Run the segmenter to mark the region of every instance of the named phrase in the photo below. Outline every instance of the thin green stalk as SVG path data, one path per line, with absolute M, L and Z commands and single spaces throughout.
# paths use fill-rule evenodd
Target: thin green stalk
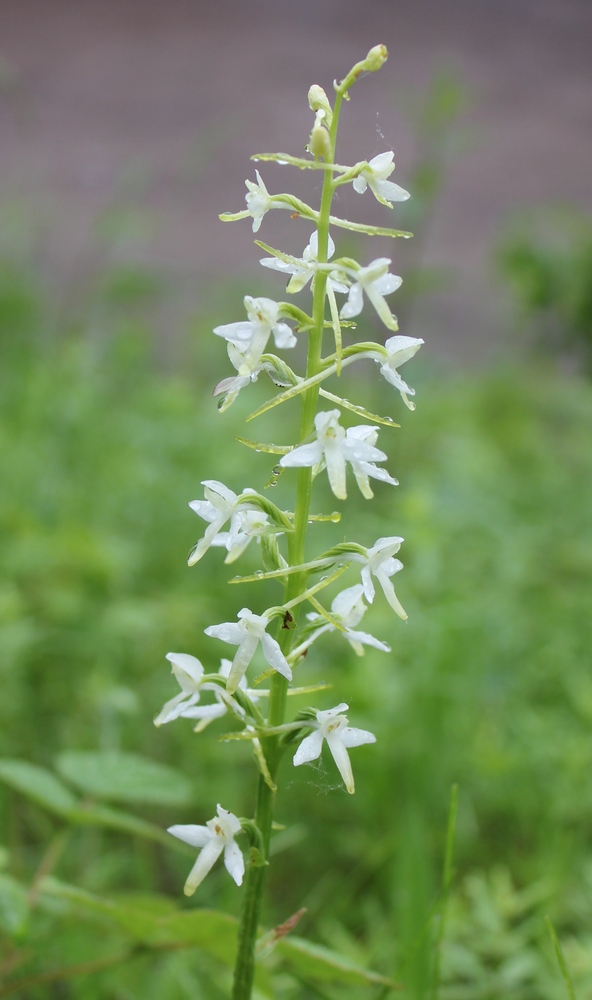
M 243 909 L 239 931 L 232 1000 L 250 1000 L 255 969 L 255 946 L 265 878 L 266 868 L 248 865 L 245 881 Z M 298 470 L 297 487 L 293 532 L 288 536 L 288 561 L 290 566 L 301 565 L 305 560 L 305 548 L 311 498 L 312 470 L 306 467 Z M 320 269 L 315 278 L 312 315 L 314 324 L 309 333 L 306 378 L 312 378 L 320 372 L 324 328 L 327 275 Z M 258 781 L 255 821 L 262 835 L 264 860 L 268 862 L 275 795 L 261 774 Z M 331 203 L 334 191 L 333 171 L 327 170 L 324 175 L 317 229 L 318 235 L 318 263 L 327 263 Z M 280 674 L 275 673 L 271 682 L 268 722 L 271 727 L 279 726 L 284 722 L 288 683 Z M 319 394 L 318 384 L 313 384 L 302 394 L 300 431 L 301 441 L 313 432 Z M 261 740 L 271 780 L 275 783 L 282 752 L 278 735 Z M 306 584 L 307 572 L 289 574 L 285 587 L 284 601 L 288 602 L 298 596 Z M 284 656 L 288 654 L 292 643 L 293 631 L 281 627 L 278 639 Z M 330 135 L 334 162 L 335 144 L 341 97 L 337 94 Z

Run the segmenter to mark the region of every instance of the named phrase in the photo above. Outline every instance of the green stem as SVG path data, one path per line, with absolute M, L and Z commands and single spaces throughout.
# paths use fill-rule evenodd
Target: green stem
M 232 1000 L 250 1000 L 255 970 L 255 948 L 266 868 L 249 865 L 246 872 L 242 915 L 239 931 Z M 305 548 L 311 498 L 312 472 L 311 468 L 300 468 L 298 472 L 296 501 L 294 519 L 294 530 L 287 536 L 289 566 L 296 566 L 305 562 Z M 324 326 L 327 274 L 320 269 L 315 276 L 312 313 L 313 325 L 309 333 L 306 378 L 312 378 L 320 372 Z M 255 821 L 262 835 L 264 859 L 268 862 L 275 796 L 261 774 L 258 781 Z M 317 225 L 318 239 L 318 263 L 327 264 L 331 203 L 335 188 L 333 171 L 327 170 L 324 174 L 320 208 Z M 275 673 L 271 681 L 268 723 L 270 727 L 280 726 L 284 722 L 288 683 L 280 674 Z M 301 407 L 300 440 L 304 439 L 313 433 L 319 394 L 319 384 L 313 384 L 302 394 Z M 275 784 L 282 753 L 278 735 L 262 739 L 262 746 L 272 780 Z M 304 571 L 288 575 L 283 600 L 287 602 L 297 597 L 305 587 L 308 574 Z M 335 159 L 335 143 L 342 96 L 337 93 L 330 133 L 332 148 L 332 163 Z M 277 639 L 285 656 L 289 653 L 294 631 L 282 628 Z

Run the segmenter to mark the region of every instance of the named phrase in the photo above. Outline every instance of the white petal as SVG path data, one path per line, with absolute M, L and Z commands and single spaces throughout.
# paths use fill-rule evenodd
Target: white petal
M 327 743 L 349 794 L 353 794 L 355 790 L 352 768 L 346 748 L 341 738 L 341 733 L 328 733 L 326 737 Z
M 224 863 L 227 870 L 238 886 L 242 884 L 245 868 L 244 857 L 238 845 L 232 840 L 224 847 Z
M 295 448 L 281 458 L 279 464 L 284 467 L 311 467 L 320 462 L 323 456 L 323 451 L 321 445 L 318 440 L 315 442 L 299 446 Z
M 345 747 L 351 748 L 366 744 L 375 743 L 376 739 L 375 735 L 368 731 L 356 728 L 347 727 L 340 731 L 339 735 Z
M 291 348 L 295 346 L 297 342 L 297 340 L 291 328 L 285 323 L 279 323 L 274 326 L 273 331 L 276 346 L 279 348 Z
M 359 193 L 363 193 L 366 191 L 368 184 L 367 179 L 361 174 L 353 180 L 353 187 L 355 191 Z
M 218 702 L 211 705 L 195 707 L 189 707 L 184 711 L 182 711 L 182 717 L 192 719 L 206 719 L 210 720 L 223 716 L 227 710 L 224 704 Z
M 384 296 L 397 290 L 402 284 L 402 277 L 388 273 L 377 279 L 372 284 L 374 289 Z
M 375 588 L 372 579 L 371 571 L 369 566 L 365 565 L 362 570 L 361 574 L 362 584 L 364 588 L 364 594 L 369 604 L 373 603 L 375 592 Z
M 167 829 L 169 833 L 193 847 L 202 848 L 212 839 L 212 835 L 206 826 L 202 825 L 175 825 Z
M 354 645 L 357 644 L 370 646 L 386 652 L 390 652 L 391 648 L 388 644 L 380 641 L 370 634 L 352 629 L 348 629 L 344 634 L 344 637 Z
M 358 281 L 350 287 L 348 299 L 340 311 L 340 317 L 345 319 L 355 317 L 361 313 L 363 306 L 363 296 L 362 287 Z
M 277 641 L 266 633 L 261 636 L 262 650 L 266 660 L 275 670 L 291 681 L 292 679 L 292 672 L 286 659 Z
M 319 730 L 315 730 L 302 741 L 295 754 L 293 760 L 294 765 L 297 766 L 319 758 L 322 750 L 323 736 Z
M 252 634 L 244 636 L 243 632 L 243 638 L 235 655 L 226 685 L 227 690 L 231 695 L 235 692 L 252 659 L 260 639 Z
M 406 620 L 408 616 L 397 598 L 392 582 L 386 575 L 379 571 L 377 574 L 377 578 L 381 585 L 385 596 L 388 602 L 391 607 L 401 619 Z
M 329 441 L 327 438 L 324 451 L 329 481 L 332 491 L 338 499 L 346 499 L 347 495 L 346 488 L 346 462 L 341 443 Z
M 245 634 L 244 630 L 237 623 L 223 623 L 207 627 L 204 631 L 206 635 L 218 638 L 224 641 L 235 645 L 239 644 L 243 641 Z
M 186 693 L 182 692 L 165 703 L 161 710 L 154 719 L 154 725 L 159 727 L 172 721 L 181 716 L 185 708 L 190 705 L 195 704 L 199 699 L 199 694 L 195 694 L 188 700 Z
M 383 198 L 388 201 L 393 201 L 400 202 L 408 200 L 410 197 L 410 193 L 397 184 L 391 181 L 378 179 L 375 183 L 377 189 Z
M 199 885 L 212 868 L 224 848 L 224 840 L 220 837 L 211 838 L 201 851 L 186 881 L 184 888 L 184 893 L 189 896 L 193 894 Z
M 166 654 L 166 659 L 173 664 L 172 670 L 183 691 L 187 694 L 193 694 L 201 681 L 204 673 L 203 667 L 200 661 L 195 657 L 189 654 L 170 652 Z

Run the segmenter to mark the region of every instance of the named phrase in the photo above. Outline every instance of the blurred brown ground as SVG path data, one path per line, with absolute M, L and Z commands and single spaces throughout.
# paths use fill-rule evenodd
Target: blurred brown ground
M 588 211 L 592 200 L 591 51 L 592 5 L 590 0 L 333 0 L 166 0 L 1 0 L 0 5 L 0 207 L 23 205 L 43 230 L 51 280 L 70 280 L 93 259 L 93 223 L 106 205 L 139 208 L 136 230 L 115 249 L 122 257 L 157 265 L 179 281 L 196 307 L 224 271 L 232 276 L 254 274 L 258 266 L 249 222 L 221 225 L 216 213 L 244 207 L 244 178 L 254 173 L 248 157 L 258 150 L 302 152 L 312 120 L 305 96 L 313 81 L 327 88 L 378 41 L 387 44 L 391 58 L 381 73 L 359 82 L 343 117 L 339 161 L 367 158 L 385 149 L 395 148 L 398 180 L 404 187 L 416 155 L 412 126 L 402 112 L 411 94 L 425 91 L 438 67 L 453 67 L 466 88 L 473 107 L 465 120 L 471 136 L 449 173 L 423 248 L 425 262 L 455 269 L 450 286 L 419 301 L 402 332 L 427 338 L 435 354 L 462 354 L 472 361 L 503 347 L 503 312 L 491 273 L 491 247 L 510 212 L 559 199 Z M 265 220 L 259 236 L 294 253 L 304 248 L 310 229 L 279 212 Z M 346 193 L 339 209 L 351 217 L 397 225 L 397 214 L 370 206 L 371 197 Z M 261 168 L 271 192 L 302 186 L 303 178 L 273 164 Z M 394 257 L 393 269 L 405 276 L 407 244 L 378 240 L 367 253 Z M 221 323 L 240 318 L 221 315 Z

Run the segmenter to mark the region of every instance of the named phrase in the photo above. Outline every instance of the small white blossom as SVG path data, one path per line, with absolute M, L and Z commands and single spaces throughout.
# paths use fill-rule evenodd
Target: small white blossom
M 253 219 L 252 232 L 258 232 L 264 215 L 272 208 L 288 209 L 292 209 L 292 205 L 283 199 L 281 195 L 270 195 L 260 175 L 258 170 L 256 170 L 257 183 L 247 180 L 245 182 L 248 191 L 245 197 L 247 205 L 247 210 Z
M 154 720 L 154 724 L 158 727 L 182 716 L 186 710 L 196 705 L 200 698 L 204 670 L 200 661 L 195 657 L 189 654 L 171 652 L 166 655 L 166 659 L 172 664 L 172 671 L 181 688 L 181 693 L 165 703 L 163 707 Z M 210 684 L 204 687 L 211 688 Z
M 243 855 L 234 838 L 241 832 L 241 823 L 232 812 L 224 809 L 218 804 L 217 815 L 205 825 L 175 825 L 167 829 L 169 833 L 188 844 L 201 849 L 197 859 L 185 883 L 184 890 L 186 895 L 191 896 L 211 869 L 220 855 L 224 853 L 224 865 L 237 885 L 242 885 L 245 868 Z
M 391 201 L 404 201 L 410 198 L 409 193 L 401 187 L 393 182 L 387 180 L 395 168 L 393 160 L 394 156 L 393 150 L 374 156 L 353 181 L 353 187 L 359 193 L 364 193 L 369 186 L 378 201 L 388 207 L 393 208 Z
M 361 425 L 345 430 L 339 423 L 339 410 L 320 411 L 315 417 L 316 441 L 298 446 L 282 457 L 279 464 L 284 467 L 326 467 L 331 488 L 335 496 L 340 499 L 346 499 L 346 463 L 350 462 L 360 489 L 366 498 L 371 498 L 373 495 L 367 478 L 371 476 L 394 485 L 399 485 L 386 471 L 377 467 L 374 462 L 387 460 L 386 454 L 374 447 L 378 431 L 376 427 Z
M 266 633 L 266 628 L 270 621 L 268 617 L 255 615 L 247 608 L 243 608 L 238 615 L 238 623 L 223 623 L 209 627 L 204 630 L 206 635 L 218 638 L 227 643 L 238 646 L 228 678 L 227 689 L 231 695 L 236 690 L 250 663 L 260 642 L 264 657 L 271 667 L 289 680 L 292 680 L 292 673 L 288 663 L 277 641 Z
M 213 390 L 213 397 L 224 395 L 223 399 L 219 404 L 219 409 L 222 413 L 234 402 L 242 389 L 251 383 L 256 381 L 260 372 L 264 370 L 264 365 L 260 362 L 253 367 L 247 351 L 242 350 L 235 344 L 229 341 L 227 345 L 228 356 L 237 372 L 251 366 L 251 371 L 242 375 L 231 376 L 220 381 Z
M 190 508 L 202 518 L 210 523 L 204 535 L 191 552 L 188 561 L 189 566 L 195 565 L 203 556 L 227 521 L 231 521 L 231 534 L 238 534 L 241 523 L 241 517 L 245 508 L 243 504 L 238 504 L 238 495 L 218 481 L 209 480 L 203 481 L 205 501 L 196 500 L 189 502 Z M 248 490 L 244 492 L 254 492 Z
M 375 588 L 372 576 L 376 577 L 390 606 L 404 621 L 408 617 L 397 597 L 390 578 L 402 569 L 403 565 L 399 559 L 394 558 L 404 539 L 398 536 L 380 537 L 373 546 L 365 550 L 365 555 L 357 553 L 351 553 L 351 558 L 355 561 L 363 563 L 361 574 L 364 595 L 369 603 L 373 602 L 375 594 Z
M 270 521 L 268 515 L 259 509 L 245 509 L 237 511 L 237 517 L 231 531 L 218 533 L 211 542 L 212 546 L 225 546 L 228 553 L 225 559 L 226 564 L 233 563 L 243 553 L 254 538 L 260 538 L 274 529 Z
M 229 709 L 240 718 L 244 718 L 245 713 L 235 698 L 225 689 L 213 683 L 206 686 L 215 694 L 215 703 L 208 705 L 184 708 L 180 715 L 185 718 L 200 720 L 193 730 L 197 733 L 202 732 L 212 721 L 225 715 Z M 249 689 L 244 676 L 239 683 L 238 688 L 246 693 L 250 700 L 255 703 L 259 700 L 260 691 Z M 232 666 L 233 661 L 223 658 L 219 670 L 219 675 L 225 679 L 228 679 Z
M 295 754 L 293 760 L 295 766 L 307 763 L 320 757 L 324 739 L 326 741 L 348 792 L 352 795 L 355 790 L 354 779 L 347 749 L 361 745 L 376 742 L 376 737 L 370 732 L 348 726 L 348 719 L 342 713 L 348 709 L 348 704 L 342 703 L 334 708 L 317 712 L 315 730 L 303 740 Z
M 295 346 L 297 341 L 291 328 L 278 320 L 280 307 L 278 303 L 265 297 L 254 298 L 246 295 L 244 302 L 248 320 L 216 327 L 213 332 L 236 346 L 242 356 L 242 361 L 237 354 L 239 377 L 251 376 L 257 368 L 270 336 L 273 334 L 276 346 L 280 348 L 290 348 Z
M 387 455 L 375 447 L 379 428 L 371 425 L 358 425 L 354 427 L 348 428 L 343 446 L 343 453 L 346 459 L 351 465 L 359 488 L 363 496 L 367 499 L 371 499 L 374 495 L 369 482 L 369 476 L 392 485 L 398 485 L 398 481 L 388 474 L 386 470 L 378 467 L 373 463 L 387 460 Z
M 387 352 L 387 358 L 377 355 L 376 359 L 380 364 L 380 372 L 389 383 L 399 390 L 404 401 L 409 408 L 414 408 L 407 397 L 415 394 L 415 390 L 409 387 L 399 375 L 397 368 L 413 357 L 423 343 L 423 339 L 397 335 L 388 339 L 384 345 Z
M 319 628 L 312 633 L 298 649 L 294 650 L 294 654 L 299 654 L 303 652 L 324 632 L 340 631 L 343 636 L 351 645 L 357 655 L 364 655 L 363 645 L 367 645 L 389 653 L 391 647 L 368 633 L 358 631 L 356 628 L 367 610 L 363 600 L 364 588 L 363 584 L 357 584 L 339 593 L 332 602 L 331 613 L 342 627 L 343 631 L 337 629 L 335 625 L 325 621 L 323 616 L 314 612 L 307 614 L 308 620 L 322 622 Z
M 348 300 L 341 309 L 340 314 L 341 319 L 350 319 L 360 314 L 363 307 L 363 292 L 367 296 L 381 319 L 388 329 L 397 330 L 398 326 L 396 318 L 392 314 L 384 296 L 393 292 L 399 288 L 403 280 L 398 276 L 389 274 L 388 270 L 391 260 L 387 258 L 379 258 L 356 271 L 351 271 L 354 281 L 349 290 Z
M 291 294 L 301 291 L 318 270 L 318 235 L 316 231 L 311 235 L 309 243 L 303 252 L 302 259 L 295 258 L 290 262 L 274 257 L 261 259 L 260 263 L 266 267 L 292 276 L 287 286 L 287 292 Z M 329 276 L 328 284 L 335 291 L 344 293 L 348 290 L 347 286 Z M 328 242 L 327 258 L 330 259 L 335 251 L 335 244 L 329 235 Z

